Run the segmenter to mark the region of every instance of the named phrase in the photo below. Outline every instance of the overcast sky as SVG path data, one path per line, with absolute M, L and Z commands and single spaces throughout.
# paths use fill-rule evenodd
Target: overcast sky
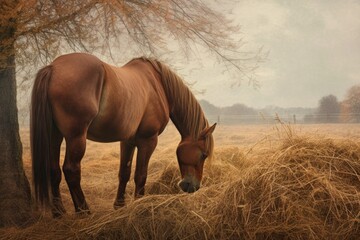
M 270 105 L 275 105 L 283 107 L 316 107 L 320 98 L 332 93 L 342 100 L 346 92 L 352 85 L 360 83 L 360 0 L 352 0 L 242 0 L 235 4 L 232 17 L 241 25 L 243 36 L 248 43 L 247 48 L 252 49 L 262 46 L 270 52 L 268 59 L 257 72 L 257 78 L 261 85 L 260 89 L 256 90 L 244 83 L 239 87 L 230 88 L 230 75 L 221 74 L 221 70 L 212 64 L 206 64 L 199 69 L 188 73 L 184 70 L 184 74 L 191 80 L 197 80 L 196 89 L 206 89 L 206 93 L 197 97 L 201 99 L 205 99 L 218 106 L 225 106 L 237 103 L 243 103 L 252 107 L 264 107 Z M 222 1 L 217 1 L 219 5 Z

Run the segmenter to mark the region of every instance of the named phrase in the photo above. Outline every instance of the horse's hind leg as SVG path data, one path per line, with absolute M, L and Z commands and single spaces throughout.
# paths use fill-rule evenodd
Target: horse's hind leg
M 66 152 L 65 159 L 63 167 L 64 175 L 65 173 L 65 178 L 69 188 L 76 212 L 89 212 L 89 208 L 85 200 L 85 196 L 84 195 L 80 184 L 81 178 L 81 167 L 80 162 L 84 155 L 86 147 L 86 137 L 85 133 L 75 137 L 70 137 L 66 138 Z
M 59 163 L 60 157 L 60 150 L 61 144 L 63 140 L 63 137 L 59 131 L 56 126 L 54 126 L 52 132 L 52 150 L 51 173 L 51 179 L 52 201 L 52 211 L 53 217 L 60 217 L 66 212 L 63 205 L 60 192 L 59 187 L 61 181 L 62 175 Z

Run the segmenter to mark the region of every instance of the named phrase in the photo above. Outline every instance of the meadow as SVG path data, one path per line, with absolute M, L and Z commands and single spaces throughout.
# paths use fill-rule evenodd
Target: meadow
M 356 239 L 360 234 L 360 124 L 290 125 L 278 122 L 278 124 L 252 125 L 218 126 L 214 133 L 215 145 L 214 159 L 206 162 L 201 189 L 193 194 L 182 193 L 177 186 L 180 176 L 175 153 L 180 137 L 174 126 L 170 124 L 159 138 L 159 142 L 150 162 L 145 198 L 133 199 L 134 186 L 133 179 L 128 183 L 127 191 L 126 206 L 118 210 L 113 210 L 113 202 L 115 198 L 118 182 L 119 156 L 119 143 L 104 144 L 88 141 L 86 153 L 82 163 L 82 186 L 92 214 L 87 216 L 75 214 L 69 192 L 63 177 L 61 185 L 61 193 L 67 213 L 62 219 L 52 219 L 50 210 L 38 215 L 35 223 L 23 228 L 6 228 L 0 230 L 0 239 Z M 31 167 L 28 128 L 21 128 L 21 135 L 24 149 L 23 156 L 26 173 L 31 182 Z M 65 145 L 63 143 L 61 156 L 63 160 Z

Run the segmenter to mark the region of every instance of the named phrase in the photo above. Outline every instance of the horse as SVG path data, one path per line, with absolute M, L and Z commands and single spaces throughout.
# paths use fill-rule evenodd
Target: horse
M 137 148 L 136 165 L 134 178 L 135 184 L 135 199 L 144 195 L 149 160 L 158 142 L 158 137 L 171 119 L 181 136 L 181 140 L 177 148 L 176 153 L 181 175 L 179 186 L 184 192 L 191 193 L 197 191 L 200 187 L 205 159 L 212 158 L 214 143 L 212 134 L 217 124 L 210 126 L 199 104 L 192 93 L 179 76 L 163 63 L 155 59 L 142 57 L 133 59 L 121 67 L 112 66 L 89 54 L 83 53 L 73 53 L 58 57 L 51 63 L 38 71 L 34 82 L 31 99 L 30 135 L 34 192 L 37 204 L 44 207 L 50 205 L 53 217 L 60 217 L 66 212 L 62 202 L 59 187 L 62 176 L 60 165 L 60 147 L 64 138 L 66 143 L 66 151 L 62 169 L 69 189 L 76 213 L 90 212 L 81 187 L 81 163 L 86 147 L 86 139 L 98 142 L 120 142 L 121 152 L 120 156 L 119 183 L 114 208 L 117 209 L 125 205 L 125 190 L 130 177 L 132 161 L 135 148 Z

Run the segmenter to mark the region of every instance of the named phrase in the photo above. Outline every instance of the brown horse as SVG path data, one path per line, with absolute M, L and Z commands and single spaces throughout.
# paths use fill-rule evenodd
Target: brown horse
M 190 193 L 199 189 L 202 176 L 204 160 L 212 155 L 213 147 L 213 139 L 212 134 L 216 124 L 210 127 L 200 106 L 193 95 L 180 78 L 165 65 L 157 60 L 144 58 L 134 59 L 122 67 L 118 68 L 105 63 L 92 55 L 80 53 L 75 53 L 58 57 L 49 65 L 40 70 L 36 77 L 32 93 L 31 108 L 31 142 L 34 188 L 37 201 L 42 205 L 50 203 L 52 207 L 53 216 L 61 216 L 65 211 L 63 206 L 59 189 L 62 173 L 59 165 L 60 147 L 64 137 L 66 142 L 66 152 L 63 168 L 64 175 L 69 188 L 76 212 L 89 211 L 80 183 L 81 177 L 81 170 L 80 163 L 85 151 L 87 139 L 99 142 L 108 142 L 121 141 L 121 158 L 119 176 L 119 185 L 114 207 L 124 206 L 124 196 L 126 185 L 129 180 L 134 149 L 138 149 L 135 174 L 135 198 L 144 195 L 144 187 L 147 176 L 148 162 L 157 144 L 158 138 L 166 126 L 170 118 L 181 135 L 181 141 L 177 149 L 177 156 L 182 178 L 179 185 L 182 190 Z

